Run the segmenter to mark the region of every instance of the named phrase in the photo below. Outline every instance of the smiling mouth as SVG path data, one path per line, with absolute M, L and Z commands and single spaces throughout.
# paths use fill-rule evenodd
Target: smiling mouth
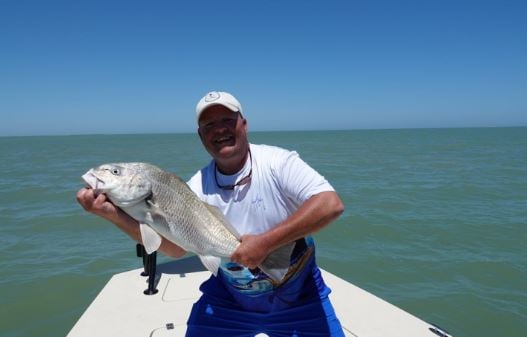
M 221 145 L 224 144 L 233 142 L 234 138 L 233 136 L 224 136 L 215 140 L 214 143 Z

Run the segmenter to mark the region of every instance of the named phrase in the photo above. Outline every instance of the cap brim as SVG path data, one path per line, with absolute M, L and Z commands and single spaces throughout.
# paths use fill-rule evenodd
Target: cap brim
M 231 105 L 227 103 L 213 102 L 211 102 L 206 104 L 202 107 L 201 108 L 197 114 L 198 121 L 204 111 L 210 107 L 220 105 L 225 107 L 234 112 L 240 112 L 238 108 L 235 106 Z

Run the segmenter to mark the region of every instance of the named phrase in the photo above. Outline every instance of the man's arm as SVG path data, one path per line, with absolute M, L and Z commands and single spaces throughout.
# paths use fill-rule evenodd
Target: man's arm
M 269 253 L 286 244 L 313 233 L 321 229 L 340 216 L 344 210 L 344 206 L 337 193 L 330 191 L 326 191 L 314 195 L 301 205 L 298 210 L 277 226 L 267 232 L 257 235 L 248 235 L 242 236 L 241 243 L 231 257 L 231 260 L 235 262 L 250 268 L 255 268 L 263 262 Z
M 103 218 L 111 222 L 137 242 L 142 243 L 140 231 L 138 222 L 120 209 L 111 203 L 103 193 L 95 197 L 93 190 L 88 188 L 82 188 L 77 193 L 76 198 L 80 205 L 87 211 Z M 185 255 L 186 251 L 170 241 L 162 237 L 162 241 L 159 250 L 166 255 L 177 258 Z

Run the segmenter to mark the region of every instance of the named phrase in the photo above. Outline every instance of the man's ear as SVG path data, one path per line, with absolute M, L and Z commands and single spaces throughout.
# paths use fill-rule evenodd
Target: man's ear
M 247 119 L 246 119 L 242 117 L 244 127 L 246 132 L 247 132 L 248 128 L 248 124 Z

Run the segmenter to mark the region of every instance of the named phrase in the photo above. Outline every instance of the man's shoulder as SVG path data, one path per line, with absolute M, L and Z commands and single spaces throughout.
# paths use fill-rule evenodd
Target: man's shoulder
M 292 151 L 276 146 L 272 145 L 260 144 L 252 144 L 251 142 L 251 151 L 254 155 L 269 156 L 278 156 L 287 155 L 291 153 Z
M 274 168 L 284 167 L 282 166 L 286 164 L 292 164 L 291 159 L 300 157 L 296 151 L 292 150 L 285 149 L 277 146 L 260 144 L 256 145 L 251 144 L 251 151 L 254 156 L 260 164 L 266 166 Z
M 202 183 L 202 176 L 201 171 L 202 170 L 198 171 L 186 182 L 187 184 L 190 188 L 192 190 L 196 193 L 200 190 L 200 187 Z
M 187 182 L 187 185 L 196 193 L 201 192 L 203 187 L 203 181 L 205 176 L 206 178 L 207 174 L 207 173 L 210 168 L 212 164 L 210 163 L 204 167 L 196 172 Z

